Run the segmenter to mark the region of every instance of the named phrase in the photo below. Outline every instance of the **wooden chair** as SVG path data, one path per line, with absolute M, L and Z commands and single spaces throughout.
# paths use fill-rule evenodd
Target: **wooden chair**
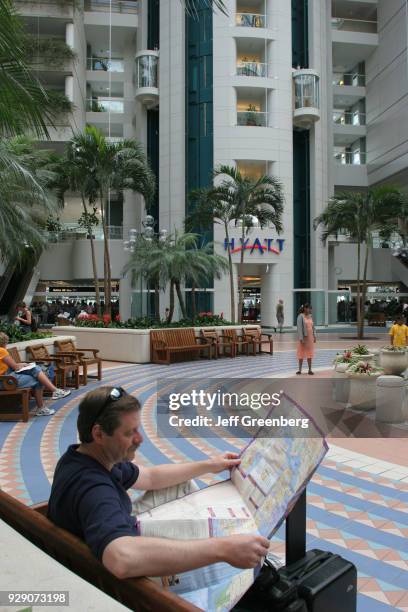
M 139 578 L 119 579 L 112 574 L 95 558 L 86 544 L 81 540 L 69 532 L 56 526 L 46 517 L 47 511 L 47 504 L 38 504 L 34 509 L 26 506 L 3 491 L 0 491 L 0 518 L 33 544 L 70 570 L 115 599 L 131 610 L 139 612 L 201 612 L 198 608 L 162 587 L 159 583 L 147 578 Z
M 273 356 L 273 341 L 272 334 L 266 333 L 262 333 L 260 328 L 256 326 L 252 327 L 248 326 L 242 330 L 243 336 L 248 342 L 249 347 L 252 347 L 252 354 L 255 355 L 258 353 L 267 353 Z M 267 350 L 262 350 L 262 345 L 267 345 Z
M 8 347 L 7 349 L 10 355 L 17 364 L 22 362 L 19 351 L 16 347 Z M 48 369 L 45 373 L 51 381 L 51 382 L 55 383 L 55 377 L 56 379 L 55 372 L 54 371 L 54 376 L 50 375 Z M 43 390 L 43 394 L 47 396 L 51 396 L 52 394 L 53 393 L 45 388 Z M 44 363 L 37 359 L 36 364 L 38 365 L 42 363 Z M 50 364 L 48 363 L 48 365 L 52 365 Z
M 238 354 L 244 354 L 249 355 L 249 348 L 248 341 L 242 336 L 238 336 L 238 335 L 235 329 L 224 329 L 223 334 L 219 337 L 224 344 L 224 348 L 228 348 L 230 351 L 230 356 L 234 357 Z
M 221 355 L 226 354 L 226 351 L 229 351 L 230 357 L 234 357 L 233 346 L 231 342 L 223 340 L 222 335 L 218 335 L 216 329 L 207 328 L 201 330 L 201 336 L 211 342 L 212 347 L 212 351 L 216 359 Z
M 1 388 L 0 391 L 0 421 L 13 421 L 18 420 L 21 418 L 23 422 L 27 422 L 29 418 L 29 408 L 30 388 L 17 388 L 17 380 L 11 375 L 4 375 L 0 377 Z
M 93 348 L 82 348 L 78 350 L 72 340 L 58 341 L 57 339 L 54 343 L 58 356 L 72 355 L 75 363 L 82 367 L 82 371 L 81 382 L 85 385 L 87 384 L 88 378 L 97 378 L 98 380 L 102 380 L 102 359 L 98 357 L 99 349 Z M 88 374 L 88 367 L 92 365 L 97 365 L 97 375 L 92 375 Z M 88 352 L 88 356 L 84 354 Z
M 38 345 L 26 347 L 26 352 L 33 361 L 47 363 L 55 363 L 56 378 L 57 386 L 63 388 L 68 385 L 68 379 L 67 375 L 72 374 L 73 384 L 69 385 L 79 389 L 79 367 L 78 363 L 75 363 L 73 355 L 63 355 L 53 356 L 48 353 L 48 350 L 44 344 L 40 344 Z
M 209 340 L 201 337 L 196 337 L 193 328 L 181 328 L 177 329 L 172 329 L 154 330 L 150 331 L 151 353 L 151 362 L 153 363 L 170 365 L 172 357 L 179 361 L 183 359 L 189 360 L 195 357 L 200 357 L 200 353 L 204 350 L 208 350 L 208 357 L 211 358 L 212 346 Z

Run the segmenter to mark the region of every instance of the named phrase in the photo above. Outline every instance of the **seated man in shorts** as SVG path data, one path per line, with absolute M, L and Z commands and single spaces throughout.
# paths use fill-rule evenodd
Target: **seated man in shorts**
M 80 403 L 77 424 L 80 444 L 71 445 L 56 466 L 48 508 L 48 516 L 56 524 L 83 539 L 95 555 L 111 573 L 120 578 L 140 576 L 168 576 L 220 562 L 226 562 L 238 568 L 255 568 L 268 553 L 269 541 L 260 535 L 237 535 L 189 540 L 139 536 L 135 514 L 194 491 L 194 482 L 190 480 L 208 473 L 218 473 L 238 465 L 241 461 L 234 452 L 201 461 L 148 467 L 135 465 L 132 460 L 143 439 L 139 429 L 141 421 L 139 401 L 120 387 L 103 386 L 88 393 Z M 133 504 L 126 492 L 131 486 L 147 493 Z
M 44 387 L 52 392 L 52 399 L 54 400 L 63 398 L 70 394 L 70 390 L 59 389 L 53 385 L 46 375 L 38 365 L 22 372 L 18 371 L 26 367 L 28 363 L 16 363 L 7 350 L 6 346 L 9 340 L 8 336 L 4 333 L 0 331 L 0 375 L 12 375 L 17 381 L 17 388 L 32 388 L 37 405 L 36 416 L 50 416 L 56 411 L 45 406 L 43 396 L 43 391 Z

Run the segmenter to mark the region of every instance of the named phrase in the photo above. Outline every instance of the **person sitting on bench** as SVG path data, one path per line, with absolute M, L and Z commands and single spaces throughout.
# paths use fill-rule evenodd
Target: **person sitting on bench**
M 80 403 L 77 425 L 80 444 L 70 445 L 56 466 L 48 507 L 48 516 L 51 521 L 83 539 L 94 554 L 110 572 L 119 578 L 143 576 L 166 576 L 191 570 L 218 562 L 226 562 L 238 568 L 255 568 L 268 553 L 269 541 L 260 535 L 237 535 L 191 540 L 180 540 L 140 536 L 134 514 L 148 510 L 158 505 L 182 497 L 198 488 L 192 479 L 207 473 L 218 473 L 238 465 L 241 461 L 234 452 L 201 461 L 148 467 L 135 465 L 132 460 L 143 439 L 139 430 L 141 419 L 139 401 L 120 387 L 103 386 L 89 392 Z M 131 486 L 146 493 L 132 504 L 127 491 Z
M 16 363 L 7 350 L 6 347 L 9 341 L 8 335 L 0 331 L 0 375 L 12 375 L 17 381 L 17 388 L 32 388 L 36 402 L 37 408 L 35 416 L 50 416 L 56 411 L 45 406 L 43 396 L 43 391 L 44 387 L 52 393 L 52 399 L 54 400 L 63 398 L 69 395 L 72 391 L 56 388 L 39 366 L 34 365 L 31 369 L 25 369 L 28 363 Z M 23 367 L 24 371 L 20 372 Z

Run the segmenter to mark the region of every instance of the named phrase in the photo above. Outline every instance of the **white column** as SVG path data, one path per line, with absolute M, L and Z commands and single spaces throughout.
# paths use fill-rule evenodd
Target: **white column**
M 269 264 L 262 275 L 261 282 L 261 318 L 262 326 L 269 327 L 276 327 L 277 323 L 276 318 L 276 306 L 280 298 L 284 303 L 284 308 L 285 326 L 291 326 L 293 315 L 293 302 L 292 293 L 290 285 L 287 281 L 288 276 L 278 273 L 279 267 L 275 264 Z
M 66 76 L 65 79 L 65 94 L 68 99 L 72 102 L 74 102 L 74 83 L 73 76 Z
M 66 25 L 65 38 L 66 44 L 73 49 L 74 49 L 74 24 L 72 23 L 67 23 Z
M 120 279 L 119 286 L 119 308 L 120 316 L 122 320 L 128 320 L 131 316 L 131 284 L 130 280 L 131 276 L 131 272 L 128 272 L 125 277 Z

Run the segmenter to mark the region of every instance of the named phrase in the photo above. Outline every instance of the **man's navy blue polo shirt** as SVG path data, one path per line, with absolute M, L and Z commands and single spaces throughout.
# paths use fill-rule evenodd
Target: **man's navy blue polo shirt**
M 126 491 L 136 482 L 140 470 L 131 462 L 120 463 L 114 466 L 110 472 L 96 460 L 77 451 L 78 445 L 71 445 L 56 466 L 48 507 L 48 516 L 52 522 L 76 535 L 85 541 L 97 558 L 101 560 L 104 549 L 113 540 L 123 536 L 137 536 L 135 518 L 131 516 L 132 508 L 130 499 Z

